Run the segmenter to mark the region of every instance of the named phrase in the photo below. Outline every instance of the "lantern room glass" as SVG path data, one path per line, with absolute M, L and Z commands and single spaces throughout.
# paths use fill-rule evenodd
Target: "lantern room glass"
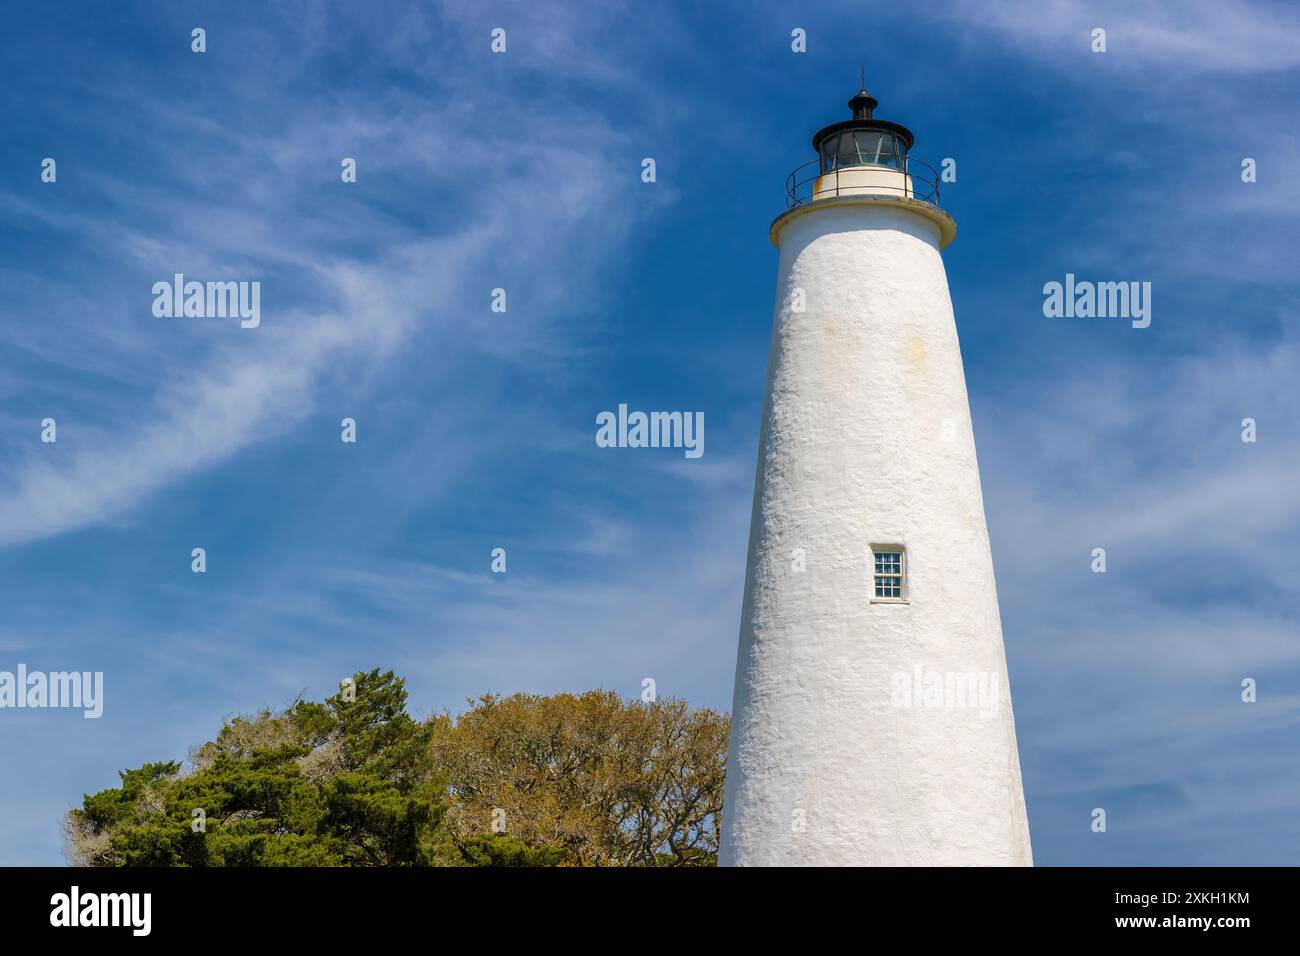
M 820 152 L 822 174 L 840 169 L 859 166 L 874 166 L 904 170 L 907 147 L 894 133 L 887 130 L 858 129 L 845 131 L 830 137 L 822 144 Z

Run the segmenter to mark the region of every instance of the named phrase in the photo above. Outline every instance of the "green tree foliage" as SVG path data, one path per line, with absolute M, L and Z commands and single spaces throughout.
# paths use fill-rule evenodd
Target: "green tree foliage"
M 158 763 L 121 773 L 122 786 L 86 797 L 81 808 L 71 811 L 66 825 L 73 862 L 90 865 L 199 866 L 313 865 L 412 865 L 432 863 L 439 853 L 438 827 L 445 805 L 445 785 L 430 774 L 428 762 L 418 756 L 428 748 L 429 727 L 416 724 L 405 712 L 406 693 L 401 678 L 377 670 L 355 676 L 355 700 L 337 694 L 322 704 L 299 701 L 279 715 L 269 711 L 228 722 L 215 739 L 194 751 L 188 774 L 175 763 Z
M 215 739 L 193 749 L 186 767 L 176 762 L 153 763 L 120 773 L 120 786 L 89 795 L 65 819 L 69 858 L 81 866 L 393 866 L 712 865 L 716 855 L 728 721 L 724 714 L 690 709 L 682 702 L 625 703 L 615 694 L 483 697 L 456 720 L 442 714 L 418 722 L 407 713 L 404 681 L 392 672 L 355 674 L 352 693 L 341 692 L 321 703 L 299 700 L 282 712 L 264 711 L 227 721 Z

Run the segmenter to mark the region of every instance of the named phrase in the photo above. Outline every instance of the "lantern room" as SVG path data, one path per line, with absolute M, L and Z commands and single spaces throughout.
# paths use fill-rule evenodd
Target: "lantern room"
M 956 223 L 940 206 L 940 174 L 933 166 L 913 155 L 914 133 L 897 123 L 874 117 L 878 102 L 862 85 L 848 103 L 851 117 L 821 128 L 811 139 L 816 157 L 793 170 L 786 179 L 786 211 L 773 222 L 769 235 L 777 246 L 783 224 L 811 209 L 838 205 L 903 208 L 933 222 L 939 229 L 939 249 L 952 242 L 956 234 Z
M 861 87 L 857 94 L 848 101 L 852 118 L 824 127 L 814 136 L 812 145 L 818 156 L 818 177 L 814 190 L 814 200 L 846 195 L 883 195 L 903 198 L 913 196 L 913 185 L 909 174 L 908 153 L 914 142 L 914 134 L 899 124 L 874 118 L 874 110 L 879 102 Z

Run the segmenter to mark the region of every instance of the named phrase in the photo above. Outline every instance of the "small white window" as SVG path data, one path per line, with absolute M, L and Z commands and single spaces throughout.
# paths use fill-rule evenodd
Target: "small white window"
M 901 545 L 872 545 L 873 570 L 872 600 L 882 602 L 896 602 L 903 603 L 907 602 L 906 577 L 906 551 Z

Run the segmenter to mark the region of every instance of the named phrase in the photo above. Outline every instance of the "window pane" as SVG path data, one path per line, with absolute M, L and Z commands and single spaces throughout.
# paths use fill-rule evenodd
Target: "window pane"
M 856 147 L 851 134 L 842 134 L 838 138 L 836 165 L 840 167 L 859 165 Z
M 872 580 L 873 596 L 878 598 L 903 600 L 903 552 L 899 550 L 876 550 L 872 548 Z
M 877 164 L 880 147 L 881 133 L 877 131 L 857 131 L 854 135 L 856 140 L 859 162 L 866 164 Z
M 830 138 L 822 144 L 820 152 L 821 158 L 821 166 L 822 172 L 827 172 L 835 169 L 835 150 L 836 142 L 835 138 Z

